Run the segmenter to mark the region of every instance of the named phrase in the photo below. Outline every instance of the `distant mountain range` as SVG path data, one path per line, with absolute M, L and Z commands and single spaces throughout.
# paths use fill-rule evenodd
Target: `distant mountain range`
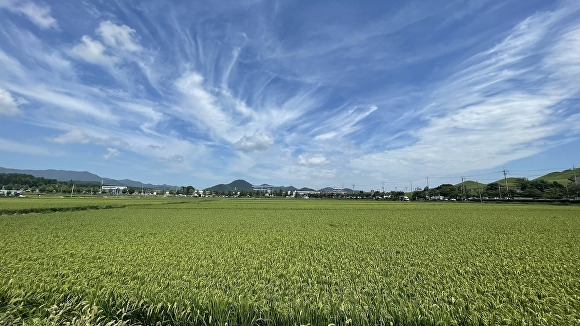
M 236 180 L 228 184 L 219 184 L 209 188 L 206 188 L 206 190 L 218 192 L 239 191 L 250 191 L 254 189 L 252 184 L 244 180 Z M 554 182 L 558 182 L 564 185 L 570 182 L 575 174 L 573 170 L 569 169 L 563 171 L 553 172 L 540 176 L 531 180 L 544 180 L 550 183 Z M 307 190 L 314 191 L 314 189 L 308 188 L 302 188 L 298 189 L 293 186 L 274 186 L 265 184 L 255 186 L 268 189 L 275 192 L 280 190 L 284 191 Z M 464 182 L 466 188 L 485 188 L 486 184 L 468 180 Z M 507 180 L 509 187 L 513 187 L 517 186 L 517 177 L 509 177 Z M 331 193 L 337 189 L 330 187 L 315 190 L 325 193 Z M 357 193 L 360 191 L 347 188 L 341 189 L 341 191 L 347 194 L 352 194 Z M 497 182 L 503 186 L 506 180 L 500 178 Z M 578 177 L 580 180 L 580 171 L 577 171 Z M 461 185 L 461 183 L 455 185 Z
M 272 191 L 280 191 L 278 190 L 287 191 L 294 191 L 298 189 L 292 186 L 285 187 L 287 186 L 274 186 L 265 184 L 259 185 L 255 185 L 255 186 L 248 182 L 244 180 L 236 180 L 228 184 L 219 184 L 205 189 L 207 190 L 217 192 L 226 192 L 233 191 L 231 192 L 240 191 L 251 191 L 255 188 L 259 188 L 268 189 Z
M 162 185 L 146 184 L 141 182 L 127 179 L 120 180 L 108 178 L 104 178 L 92 173 L 85 171 L 56 170 L 52 169 L 42 170 L 26 170 L 6 168 L 0 167 L 0 173 L 12 173 L 27 174 L 48 179 L 55 179 L 59 181 L 72 181 L 80 183 L 95 183 L 108 185 L 151 188 L 162 189 L 174 189 L 176 186 L 164 184 Z M 244 180 L 236 180 L 228 184 L 218 184 L 205 190 L 219 192 L 250 191 L 255 188 L 252 184 Z M 555 181 L 565 185 L 576 173 L 570 169 L 564 171 L 548 173 L 535 179 L 543 179 L 551 183 Z M 256 185 L 256 187 L 265 188 L 275 192 L 282 190 L 283 191 L 308 190 L 314 191 L 315 189 L 307 188 L 297 188 L 293 186 L 275 186 L 265 184 L 261 185 Z M 477 183 L 473 181 L 466 181 L 466 187 L 472 187 L 476 188 L 485 187 L 485 184 Z M 327 188 L 317 189 L 319 191 L 329 193 L 335 190 L 331 187 L 325 187 Z M 515 186 L 515 182 L 516 178 L 506 178 L 510 187 Z M 342 191 L 348 194 L 352 194 L 359 191 L 347 188 L 342 189 Z M 500 179 L 497 182 L 502 184 L 506 180 Z M 580 172 L 576 172 L 580 176 Z
M 291 191 L 317 191 L 329 193 L 333 192 L 335 188 L 328 187 L 321 189 L 316 190 L 311 188 L 304 187 L 299 189 L 293 186 L 276 186 L 265 184 L 258 185 L 254 185 L 244 180 L 236 180 L 228 184 L 220 184 L 204 189 L 206 190 L 216 192 L 224 192 L 247 191 L 251 191 L 255 189 L 267 189 L 273 192 L 277 192 L 281 190 L 284 192 Z M 351 189 L 346 188 L 342 189 L 345 193 L 350 194 L 355 192 Z
M 53 169 L 43 170 L 26 170 L 6 168 L 0 167 L 0 173 L 5 173 L 7 174 L 12 173 L 25 174 L 48 179 L 55 179 L 58 181 L 71 181 L 79 183 L 94 183 L 117 186 L 124 186 L 140 188 L 142 187 L 146 188 L 167 189 L 173 189 L 177 186 L 167 185 L 165 184 L 161 185 L 147 184 L 137 181 L 126 179 L 119 180 L 108 178 L 104 178 L 92 173 L 85 171 L 54 170 Z

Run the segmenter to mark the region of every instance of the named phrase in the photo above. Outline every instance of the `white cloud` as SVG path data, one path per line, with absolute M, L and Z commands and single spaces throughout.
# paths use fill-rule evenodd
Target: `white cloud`
M 136 38 L 136 31 L 128 26 L 124 25 L 119 26 L 109 21 L 105 21 L 100 23 L 100 24 L 96 31 L 106 45 L 117 50 L 129 52 L 137 52 L 143 49 L 141 47 L 135 40 Z
M 20 112 L 17 101 L 14 99 L 8 91 L 2 88 L 0 88 L 0 115 L 6 115 L 11 116 L 19 114 Z
M 270 136 L 264 133 L 257 132 L 250 136 L 243 136 L 239 141 L 234 144 L 234 149 L 244 152 L 262 151 L 267 149 L 274 143 L 274 139 Z
M 73 56 L 90 63 L 104 66 L 110 68 L 124 59 L 129 60 L 136 60 L 135 54 L 143 49 L 137 42 L 136 31 L 125 25 L 117 25 L 109 21 L 103 21 L 95 31 L 102 41 L 96 40 L 87 35 L 83 35 L 80 43 L 72 47 L 69 52 Z
M 112 158 L 118 157 L 120 154 L 119 150 L 115 148 L 107 148 L 107 153 L 103 156 L 105 160 L 108 160 Z
M 304 165 L 322 165 L 328 163 L 328 161 L 326 157 L 320 154 L 316 154 L 310 155 L 303 154 L 298 156 L 298 163 Z
M 40 6 L 30 1 L 6 0 L 2 0 L 0 3 L 0 8 L 5 8 L 12 12 L 22 14 L 27 17 L 30 21 L 42 29 L 58 28 L 57 21 L 50 14 L 50 8 L 47 6 Z
M 94 64 L 106 66 L 112 66 L 117 60 L 115 57 L 105 54 L 105 47 L 101 42 L 97 40 L 93 40 L 90 36 L 84 35 L 81 40 L 81 42 L 73 47 L 70 51 L 72 55 L 85 61 Z
M 80 143 L 85 144 L 90 142 L 91 138 L 86 133 L 81 130 L 77 129 L 75 129 L 56 137 L 53 139 L 55 142 L 62 143 Z

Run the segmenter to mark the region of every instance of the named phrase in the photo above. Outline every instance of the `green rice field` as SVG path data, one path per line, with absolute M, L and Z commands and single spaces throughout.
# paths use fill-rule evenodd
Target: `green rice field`
M 143 198 L 14 198 L 0 201 L 0 325 L 380 325 L 580 325 L 580 206 L 531 204 L 415 203 L 342 200 Z

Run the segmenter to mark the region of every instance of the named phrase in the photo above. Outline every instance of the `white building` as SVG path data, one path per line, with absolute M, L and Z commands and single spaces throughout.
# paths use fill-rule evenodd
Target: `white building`
M 123 191 L 124 190 L 128 188 L 125 186 L 110 186 L 102 185 L 101 188 L 101 192 L 103 193 L 105 192 L 111 194 L 115 194 L 117 195 L 122 193 Z

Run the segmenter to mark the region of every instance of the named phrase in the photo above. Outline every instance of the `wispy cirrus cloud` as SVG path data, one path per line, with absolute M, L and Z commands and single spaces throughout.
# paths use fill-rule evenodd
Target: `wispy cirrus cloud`
M 378 109 L 374 105 L 367 108 L 356 107 L 351 109 L 345 110 L 325 120 L 322 126 L 314 128 L 315 132 L 320 132 L 315 136 L 315 140 L 326 140 L 336 138 L 346 137 L 354 132 L 365 127 L 362 125 L 356 125 L 361 121 Z
M 376 170 L 380 166 L 394 166 L 400 175 L 411 175 L 419 168 L 423 173 L 449 174 L 468 169 L 486 169 L 518 159 L 531 156 L 557 144 L 575 139 L 561 134 L 565 129 L 577 135 L 580 115 L 562 111 L 558 106 L 565 101 L 574 100 L 580 93 L 576 88 L 567 86 L 573 81 L 580 80 L 580 63 L 570 45 L 576 43 L 580 29 L 574 24 L 565 25 L 563 33 L 560 22 L 578 13 L 578 6 L 572 11 L 543 12 L 530 17 L 519 23 L 505 39 L 490 50 L 476 55 L 464 62 L 461 70 L 442 82 L 430 96 L 431 103 L 416 113 L 413 118 L 422 121 L 423 125 L 406 134 L 415 140 L 412 145 L 387 151 L 369 154 L 353 161 L 353 165 L 368 170 Z
M 118 161 L 161 175 L 163 171 L 190 173 L 197 181 L 247 177 L 270 183 L 292 183 L 295 178 L 325 186 L 339 186 L 342 181 L 369 184 L 390 175 L 403 176 L 445 171 L 451 173 L 493 166 L 539 153 L 578 136 L 577 86 L 580 76 L 575 48 L 580 46 L 578 7 L 572 0 L 552 4 L 535 2 L 528 7 L 517 1 L 499 4 L 492 1 L 450 2 L 443 4 L 408 2 L 399 4 L 329 3 L 314 1 L 307 4 L 260 2 L 230 4 L 186 2 L 163 3 L 153 0 L 138 2 L 88 3 L 70 7 L 57 2 L 50 6 L 31 1 L 0 0 L 0 16 L 7 22 L 0 25 L 0 111 L 6 124 L 17 121 L 43 133 L 39 138 L 52 148 L 86 151 L 88 157 Z
M 13 12 L 18 13 L 23 15 L 33 23 L 42 29 L 54 29 L 58 28 L 57 20 L 50 15 L 50 8 L 47 6 L 38 5 L 31 1 L 27 0 L 22 1 L 14 0 L 0 0 L 0 8 L 5 8 Z

